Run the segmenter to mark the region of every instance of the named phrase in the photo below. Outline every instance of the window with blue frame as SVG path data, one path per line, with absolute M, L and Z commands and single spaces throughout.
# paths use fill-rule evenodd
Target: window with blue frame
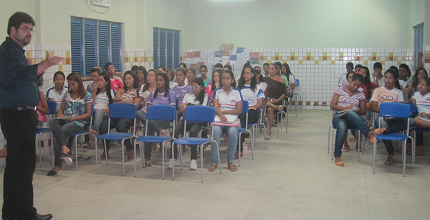
M 122 72 L 122 59 L 121 55 L 122 35 L 122 24 L 118 23 L 83 18 L 71 17 L 71 54 L 72 72 L 76 72 L 83 76 L 89 76 L 92 68 L 98 66 L 104 69 L 105 63 L 111 61 L 114 65 L 117 72 Z
M 423 53 L 424 45 L 424 39 L 423 41 L 424 35 L 424 22 L 413 27 L 414 31 L 414 64 L 415 70 L 418 66 L 419 55 L 422 51 Z
M 165 66 L 163 67 L 175 69 L 179 67 L 180 59 L 180 30 L 175 30 L 158 28 L 153 27 L 153 40 L 154 62 L 154 68 L 161 66 Z

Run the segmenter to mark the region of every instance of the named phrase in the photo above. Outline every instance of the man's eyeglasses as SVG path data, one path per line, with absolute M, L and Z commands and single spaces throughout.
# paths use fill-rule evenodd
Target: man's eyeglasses
M 22 27 L 17 28 L 20 29 L 21 29 L 25 31 L 26 32 L 30 31 L 30 32 L 34 33 L 34 29 L 32 28 L 30 28 L 26 26 Z
M 192 89 L 197 89 L 201 87 L 202 86 L 191 86 Z

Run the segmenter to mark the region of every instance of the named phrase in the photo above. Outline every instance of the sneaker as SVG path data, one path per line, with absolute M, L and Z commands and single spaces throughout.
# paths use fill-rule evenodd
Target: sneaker
M 62 156 L 59 158 L 62 159 L 69 165 L 70 165 L 74 162 L 73 161 L 71 158 L 72 157 L 67 156 L 69 155 L 65 153 L 62 153 Z
M 190 166 L 189 170 L 193 171 L 197 170 L 197 164 L 196 160 L 192 159 L 194 160 L 191 160 Z
M 170 169 L 171 169 L 176 165 L 176 161 L 172 159 L 170 159 L 169 162 L 168 166 L 166 167 Z

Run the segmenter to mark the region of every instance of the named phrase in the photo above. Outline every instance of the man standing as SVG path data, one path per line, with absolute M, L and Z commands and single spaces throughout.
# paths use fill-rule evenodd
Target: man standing
M 46 60 L 38 64 L 28 66 L 23 47 L 30 43 L 35 22 L 31 16 L 23 12 L 17 12 L 10 17 L 8 24 L 7 32 L 9 36 L 0 46 L 0 96 L 1 122 L 1 127 L 8 146 L 8 154 L 6 160 L 6 167 L 4 172 L 3 191 L 3 199 L 2 218 L 5 220 L 48 220 L 52 218 L 52 214 L 44 215 L 38 215 L 33 205 L 33 188 L 32 183 L 36 160 L 35 147 L 35 136 L 37 121 L 37 115 L 35 108 L 39 101 L 39 94 L 37 82 L 40 78 L 46 69 L 60 62 L 64 58 L 58 57 L 52 57 L 46 51 Z

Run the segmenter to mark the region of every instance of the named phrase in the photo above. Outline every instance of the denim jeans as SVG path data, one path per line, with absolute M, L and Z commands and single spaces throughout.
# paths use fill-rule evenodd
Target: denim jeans
M 396 125 L 390 126 L 388 124 L 384 119 L 381 119 L 381 128 L 385 128 L 387 129 L 387 133 L 394 133 L 402 131 L 407 129 L 407 125 L 408 121 L 407 119 L 401 119 Z M 387 152 L 390 154 L 394 154 L 394 148 L 392 144 L 391 140 L 383 140 L 384 144 L 386 147 Z M 379 115 L 377 115 L 374 121 L 374 124 L 375 128 L 379 128 Z M 412 125 L 413 121 L 413 119 L 411 120 L 409 120 L 410 125 Z
M 335 145 L 334 156 L 337 157 L 341 157 L 342 151 L 341 151 L 343 143 L 347 136 L 347 132 L 349 128 L 355 128 L 359 129 L 364 136 L 367 137 L 370 131 L 369 127 L 366 124 L 364 119 L 355 111 L 349 111 L 344 115 L 340 117 L 339 118 L 337 113 L 333 115 L 333 118 L 332 123 L 335 128 L 336 126 L 336 132 Z
M 130 127 L 133 126 L 133 119 L 127 119 L 111 118 L 110 124 L 110 128 L 109 129 L 116 128 L 117 132 L 122 133 L 127 133 Z M 100 125 L 100 134 L 105 134 L 108 132 L 108 118 L 105 118 Z M 130 139 L 126 139 L 124 142 L 125 148 L 129 151 L 133 150 L 133 148 L 131 144 Z M 110 145 L 109 147 L 110 141 L 106 140 L 106 147 L 109 152 Z
M 234 162 L 234 155 L 236 150 L 238 139 L 238 127 L 224 126 L 214 126 L 213 137 L 214 140 L 218 143 L 218 147 L 220 147 L 220 142 L 222 133 L 227 133 L 229 138 L 228 143 L 228 149 L 227 160 L 230 164 L 230 162 Z M 218 150 L 215 143 L 212 143 L 211 148 L 211 162 L 215 164 L 219 164 L 218 155 Z
M 93 120 L 92 129 L 96 131 L 97 133 L 99 132 L 100 126 L 103 121 L 103 120 L 108 118 L 105 114 L 101 109 L 95 109 L 93 115 Z
M 81 132 L 83 131 L 83 127 L 82 127 L 78 125 L 74 122 L 70 122 L 63 120 L 49 120 L 49 125 L 52 131 L 53 135 L 54 145 L 53 143 L 54 149 L 55 159 L 54 166 L 62 168 L 62 159 L 60 159 L 62 152 L 62 146 L 66 146 L 70 149 L 72 146 L 74 138 L 69 138 L 68 142 L 66 141 L 66 137 L 67 137 L 74 133 Z

